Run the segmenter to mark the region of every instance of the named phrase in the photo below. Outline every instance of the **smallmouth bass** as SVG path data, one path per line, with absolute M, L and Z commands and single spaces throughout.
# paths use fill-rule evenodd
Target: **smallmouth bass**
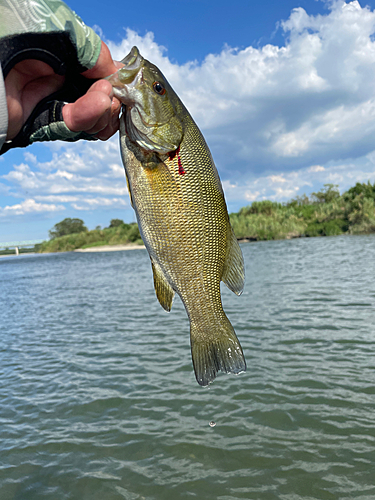
M 114 89 L 114 94 L 123 104 L 123 112 L 120 122 L 120 146 L 132 205 L 135 211 L 141 235 L 151 260 L 156 295 L 164 310 L 170 311 L 175 292 L 180 296 L 189 317 L 192 360 L 197 382 L 204 387 L 214 380 L 218 371 L 237 374 L 247 369 L 242 349 L 232 326 L 224 312 L 221 300 L 220 281 L 224 282 L 237 296 L 241 294 L 244 284 L 244 265 L 242 253 L 230 223 L 220 179 L 208 147 L 200 131 L 190 115 L 159 69 L 141 56 L 137 48 L 133 48 L 123 61 L 124 67 L 108 78 Z

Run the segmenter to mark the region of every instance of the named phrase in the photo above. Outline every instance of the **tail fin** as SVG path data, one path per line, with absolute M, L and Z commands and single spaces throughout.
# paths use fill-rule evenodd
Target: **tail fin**
M 192 323 L 190 333 L 192 358 L 197 382 L 202 386 L 206 386 L 212 382 L 216 377 L 218 371 L 237 374 L 246 371 L 246 364 L 242 349 L 232 326 L 228 319 L 225 317 L 226 321 L 218 326 L 215 336 L 202 332 L 196 325 Z

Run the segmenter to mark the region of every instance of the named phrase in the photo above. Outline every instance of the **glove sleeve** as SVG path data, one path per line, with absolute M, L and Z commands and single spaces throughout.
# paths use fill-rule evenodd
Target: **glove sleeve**
M 91 69 L 95 64 L 99 56 L 101 48 L 101 39 L 92 29 L 85 25 L 81 19 L 63 2 L 59 0 L 0 0 L 0 39 L 12 35 L 18 35 L 32 33 L 48 33 L 65 32 L 69 37 L 75 49 L 77 59 L 83 71 L 87 69 Z M 3 66 L 4 77 L 7 75 Z

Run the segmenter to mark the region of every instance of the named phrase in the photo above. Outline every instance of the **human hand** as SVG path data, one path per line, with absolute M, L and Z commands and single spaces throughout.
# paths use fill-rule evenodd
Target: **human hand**
M 74 102 L 65 104 L 62 110 L 63 121 L 71 132 L 85 132 L 102 140 L 106 140 L 118 130 L 121 104 L 114 96 L 111 84 L 107 81 L 101 79 L 117 71 L 123 64 L 113 60 L 106 44 L 101 41 L 101 49 L 99 57 L 94 67 L 81 73 L 85 78 L 97 80 L 91 86 L 85 94 Z M 46 97 L 61 89 L 64 85 L 65 77 L 61 75 L 57 75 L 49 65 L 44 62 L 36 60 L 24 60 L 13 67 L 6 78 L 5 83 L 8 111 L 8 127 L 7 140 L 11 140 L 16 137 L 38 103 Z
M 108 81 L 102 79 L 116 72 L 122 64 L 113 61 L 108 48 L 96 33 L 90 28 L 61 0 L 14 0 L 5 3 L 0 0 L 0 18 L 4 20 L 0 25 L 0 62 L 5 81 L 8 113 L 9 120 L 4 120 L 4 111 L 0 116 L 0 155 L 14 147 L 25 147 L 34 142 L 57 140 L 70 141 L 98 139 L 106 140 L 117 131 L 119 122 L 120 103 L 113 97 L 112 88 Z M 2 95 L 2 84 L 0 80 L 0 90 Z
M 69 129 L 76 132 L 81 131 L 91 134 L 102 140 L 106 140 L 119 130 L 119 115 L 121 108 L 121 104 L 119 100 L 114 97 L 112 85 L 106 80 L 101 79 L 117 71 L 123 64 L 117 61 L 113 61 L 109 49 L 103 41 L 99 58 L 96 64 L 93 68 L 81 74 L 87 78 L 91 78 L 100 79 L 93 84 L 85 95 L 80 98 L 74 103 L 66 104 L 63 109 L 63 116 L 65 123 Z

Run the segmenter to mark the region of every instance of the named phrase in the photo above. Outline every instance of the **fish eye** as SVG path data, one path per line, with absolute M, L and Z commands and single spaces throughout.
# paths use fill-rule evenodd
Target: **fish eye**
M 158 82 L 154 82 L 153 85 L 153 87 L 154 91 L 160 95 L 164 95 L 166 93 L 166 89 L 164 87 L 162 83 Z

